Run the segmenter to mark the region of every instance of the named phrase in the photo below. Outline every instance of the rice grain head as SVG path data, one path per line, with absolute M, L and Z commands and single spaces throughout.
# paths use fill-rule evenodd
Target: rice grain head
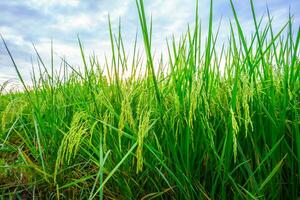
M 249 124 L 251 128 L 251 131 L 253 131 L 253 125 L 250 114 L 249 103 L 251 101 L 253 94 L 253 92 L 249 84 L 249 79 L 247 75 L 243 74 L 241 77 L 242 83 L 242 105 L 244 113 L 244 121 L 245 133 L 245 137 L 247 137 L 248 130 Z
M 88 132 L 88 117 L 86 113 L 84 112 L 79 112 L 75 113 L 72 119 L 69 131 L 65 134 L 63 138 L 60 146 L 58 152 L 56 165 L 62 165 L 65 161 L 69 164 L 71 160 L 76 154 L 78 151 L 83 138 L 85 137 Z
M 130 128 L 134 129 L 134 120 L 130 103 L 130 94 L 127 94 L 124 98 L 121 105 L 121 112 L 119 121 L 118 126 L 119 132 L 118 136 L 119 142 L 119 148 L 121 152 L 121 145 L 122 143 L 121 138 L 123 134 L 123 131 L 125 127 L 126 123 L 128 123 Z
M 237 154 L 237 136 L 239 129 L 238 124 L 236 120 L 235 115 L 231 107 L 230 111 L 231 115 L 231 119 L 233 132 L 233 150 L 234 158 L 234 162 L 236 162 Z
M 3 132 L 6 129 L 7 125 L 11 124 L 15 119 L 21 115 L 22 115 L 23 111 L 27 108 L 28 104 L 29 103 L 22 98 L 16 98 L 9 102 L 2 114 L 2 119 L 1 123 Z
M 150 123 L 150 112 L 148 111 L 140 115 L 140 118 L 138 134 L 138 145 L 136 153 L 137 161 L 137 166 L 136 173 L 139 173 L 143 168 L 143 147 L 144 139 L 147 135 L 148 130 Z

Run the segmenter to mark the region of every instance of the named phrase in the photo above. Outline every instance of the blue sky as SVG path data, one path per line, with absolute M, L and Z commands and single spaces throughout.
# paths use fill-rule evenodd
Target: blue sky
M 105 52 L 109 57 L 110 53 L 107 14 L 110 13 L 113 28 L 116 32 L 119 19 L 121 19 L 122 29 L 125 45 L 129 52 L 133 44 L 136 31 L 139 27 L 138 16 L 134 0 L 29 0 L 0 0 L 0 32 L 6 41 L 22 73 L 28 80 L 31 67 L 31 58 L 36 59 L 32 45 L 33 42 L 47 64 L 50 56 L 50 41 L 53 39 L 55 55 L 66 57 L 69 62 L 74 65 L 80 65 L 81 63 L 77 39 L 77 35 L 79 35 L 84 44 L 85 49 L 88 54 L 95 52 L 99 59 L 103 59 Z M 188 23 L 193 24 L 195 5 L 195 0 L 145 0 L 145 6 L 148 16 L 152 15 L 153 19 L 153 50 L 164 52 L 165 46 L 165 39 L 171 37 L 173 33 L 177 37 L 185 31 Z M 300 21 L 300 4 L 300 0 L 254 0 L 257 15 L 261 16 L 266 14 L 266 6 L 267 4 L 274 19 L 274 27 L 278 29 L 286 22 L 289 12 L 289 8 L 294 16 L 294 26 L 299 27 Z M 222 22 L 220 34 L 220 40 L 225 40 L 228 35 L 228 20 L 232 19 L 232 15 L 229 0 L 214 0 L 214 24 L 217 25 L 222 17 Z M 250 34 L 254 29 L 252 22 L 250 6 L 248 0 L 234 0 L 235 5 L 240 19 L 246 33 Z M 0 45 L 0 83 L 7 79 L 14 78 L 16 74 L 2 43 Z M 208 19 L 209 5 L 209 0 L 199 0 L 199 13 L 205 30 Z M 142 45 L 142 40 L 139 40 L 139 44 Z

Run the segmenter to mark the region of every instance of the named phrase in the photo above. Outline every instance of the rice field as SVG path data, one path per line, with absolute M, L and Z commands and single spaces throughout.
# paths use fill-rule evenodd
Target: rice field
M 137 10 L 144 47 L 140 52 L 137 47 L 137 41 L 133 44 L 134 52 L 128 55 L 124 47 L 121 32 L 113 33 L 109 20 L 109 28 L 112 56 L 111 60 L 106 60 L 104 66 L 93 56 L 86 55 L 81 41 L 78 37 L 78 49 L 81 53 L 82 61 L 81 71 L 62 58 L 59 70 L 55 70 L 52 50 L 50 66 L 44 63 L 37 50 L 38 65 L 34 66 L 30 85 L 25 82 L 4 39 L 2 38 L 23 88 L 21 91 L 5 92 L 5 83 L 0 89 L 0 117 L 1 121 L 0 140 L 0 199 L 184 199 L 300 199 L 300 68 L 299 51 L 300 33 L 299 24 L 293 24 L 292 16 L 279 31 L 275 31 L 271 13 L 267 12 L 267 23 L 262 23 L 262 16 L 256 16 L 253 2 L 250 1 L 253 20 L 255 26 L 249 39 L 246 35 L 234 6 L 230 0 L 234 19 L 230 23 L 230 35 L 227 41 L 218 41 L 219 29 L 213 29 L 213 21 L 214 11 L 211 2 L 208 32 L 204 32 L 196 9 L 194 26 L 188 27 L 181 37 L 167 41 L 168 54 L 158 59 L 153 56 L 152 41 L 152 21 L 147 18 L 142 0 L 136 0 Z

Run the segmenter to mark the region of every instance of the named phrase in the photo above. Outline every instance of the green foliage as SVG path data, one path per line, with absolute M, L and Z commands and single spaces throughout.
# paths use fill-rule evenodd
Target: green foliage
M 239 21 L 238 14 L 231 1 L 234 21 L 230 21 L 230 34 L 228 44 L 224 44 L 219 52 L 218 32 L 213 30 L 213 10 L 211 5 L 208 31 L 206 39 L 202 31 L 197 8 L 194 30 L 189 27 L 179 40 L 167 41 L 168 55 L 161 56 L 157 67 L 151 49 L 152 23 L 148 24 L 142 0 L 136 0 L 147 62 L 143 64 L 141 54 L 137 49 L 135 40 L 133 55 L 128 55 L 123 43 L 121 31 L 114 36 L 109 20 L 109 31 L 113 56 L 110 63 L 107 59 L 102 66 L 94 56 L 89 57 L 85 56 L 83 44 L 78 38 L 79 48 L 83 62 L 83 72 L 73 67 L 64 58 L 58 73 L 54 69 L 52 47 L 50 68 L 46 67 L 37 51 L 38 65 L 32 77 L 32 88 L 26 85 L 8 48 L 3 40 L 22 84 L 24 88 L 23 92 L 0 92 L 0 113 L 1 119 L 0 148 L 0 190 L 3 198 L 10 199 L 23 197 L 43 199 L 227 199 L 297 199 L 300 195 L 300 116 L 300 66 L 299 55 L 300 29 L 294 30 L 292 18 L 276 33 L 273 29 L 272 19 L 268 10 L 268 19 L 266 23 L 256 17 L 253 3 L 250 0 L 255 30 L 251 37 L 247 39 Z

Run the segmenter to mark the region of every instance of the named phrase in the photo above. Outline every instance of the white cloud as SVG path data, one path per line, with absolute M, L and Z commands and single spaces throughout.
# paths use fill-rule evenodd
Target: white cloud
M 15 45 L 22 46 L 26 45 L 27 43 L 24 39 L 22 35 L 15 30 L 7 26 L 0 26 L 0 32 L 3 36 L 5 40 L 13 42 Z
M 65 32 L 71 32 L 75 30 L 82 29 L 90 29 L 94 28 L 97 24 L 95 20 L 93 20 L 92 16 L 84 14 L 80 14 L 78 15 L 70 16 L 60 15 L 56 16 L 56 23 L 51 25 L 50 24 L 50 28 L 54 28 Z
M 72 32 L 80 30 L 85 30 L 90 31 L 102 25 L 107 22 L 109 13 L 112 23 L 116 21 L 121 17 L 129 13 L 127 13 L 129 5 L 130 0 L 125 0 L 121 2 L 120 2 L 114 7 L 112 9 L 108 9 L 100 10 L 99 11 L 95 13 L 91 12 L 75 13 L 69 14 L 62 13 L 54 15 L 54 19 L 55 23 L 52 24 L 48 27 L 52 28 L 65 32 Z
M 108 14 L 109 14 L 112 22 L 117 20 L 121 17 L 127 14 L 127 15 L 131 15 L 134 13 L 128 13 L 128 10 L 130 3 L 133 3 L 133 1 L 128 0 L 124 0 L 115 4 L 117 5 L 111 9 L 105 9 L 100 12 L 96 14 L 95 19 L 99 21 L 97 22 L 107 22 L 108 18 Z
M 29 0 L 28 2 L 27 0 L 27 5 L 32 6 L 30 7 L 43 8 L 54 6 L 70 6 L 75 7 L 79 5 L 80 0 Z

